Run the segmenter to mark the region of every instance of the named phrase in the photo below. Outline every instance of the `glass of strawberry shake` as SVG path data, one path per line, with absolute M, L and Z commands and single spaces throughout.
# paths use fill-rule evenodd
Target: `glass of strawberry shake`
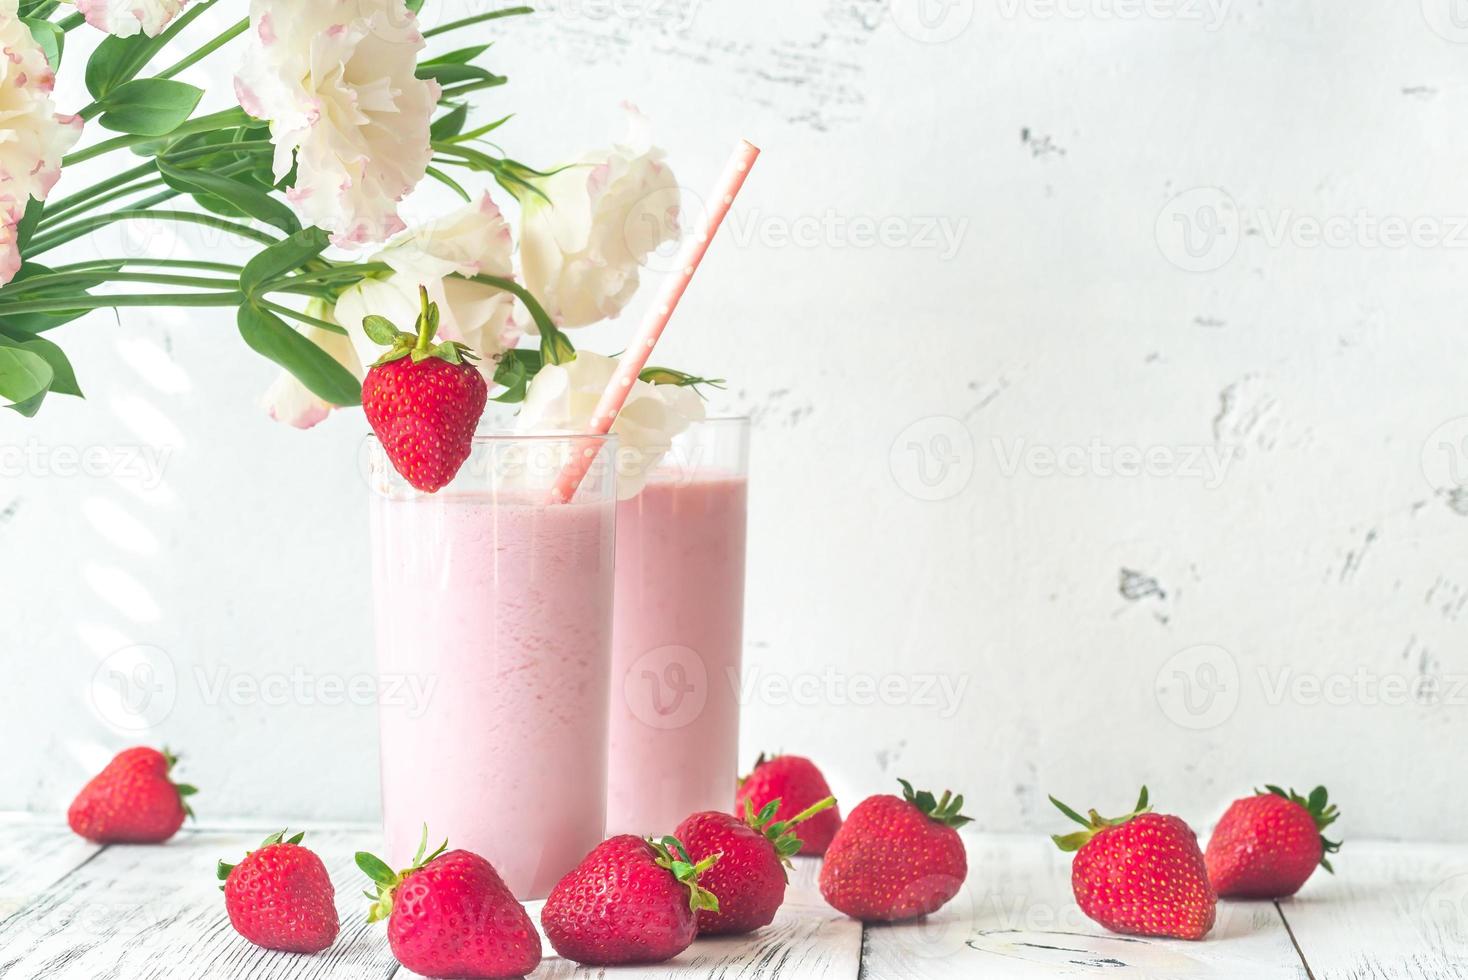
M 476 436 L 471 456 L 451 483 L 435 494 L 419 493 L 396 473 L 376 439 L 369 439 L 372 543 L 384 823 L 389 862 L 399 868 L 411 861 L 425 826 L 434 839 L 488 858 L 520 900 L 540 899 L 603 838 L 606 797 L 606 739 L 612 628 L 616 495 L 614 438 L 561 435 Z M 589 442 L 598 451 L 572 502 L 553 502 L 551 488 L 573 453 L 585 453 Z
M 693 812 L 731 808 L 738 774 L 739 703 L 746 545 L 747 473 L 750 421 L 744 417 L 699 421 L 678 436 L 639 494 L 618 504 L 615 613 L 609 735 L 608 834 L 667 834 Z

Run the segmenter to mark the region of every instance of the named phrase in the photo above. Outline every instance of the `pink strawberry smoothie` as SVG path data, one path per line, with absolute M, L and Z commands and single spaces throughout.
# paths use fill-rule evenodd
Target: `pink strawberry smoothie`
M 737 778 L 746 522 L 747 480 L 710 475 L 688 480 L 654 478 L 639 495 L 618 505 L 615 620 L 609 740 L 608 834 L 667 834 L 692 812 L 731 808 Z
M 387 855 L 393 868 L 408 866 L 427 822 L 431 849 L 443 839 L 488 859 L 520 900 L 541 898 L 603 838 L 615 505 L 606 503 L 550 504 L 546 496 L 456 493 L 451 489 L 430 497 L 373 497 L 375 618 L 380 686 L 381 763 Z M 415 679 L 428 696 L 413 698 L 403 678 Z

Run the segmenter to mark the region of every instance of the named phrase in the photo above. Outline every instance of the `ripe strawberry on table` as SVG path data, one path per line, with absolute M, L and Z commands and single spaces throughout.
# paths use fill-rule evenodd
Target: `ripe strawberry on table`
M 1323 831 L 1338 818 L 1338 809 L 1328 802 L 1328 792 L 1323 786 L 1316 787 L 1308 797 L 1270 785 L 1256 795 L 1233 801 L 1215 828 L 1204 855 L 1210 881 L 1220 897 L 1257 898 L 1279 898 L 1295 894 L 1319 865 L 1334 873 L 1326 855 L 1337 852 L 1341 844 L 1324 838 Z
M 747 801 L 745 818 L 711 810 L 691 815 L 678 825 L 674 836 L 683 842 L 693 863 L 718 854 L 718 861 L 701 876 L 700 883 L 720 898 L 718 910 L 706 909 L 697 912 L 698 934 L 733 934 L 753 931 L 771 922 L 784 899 L 791 856 L 801 852 L 802 842 L 792 829 L 835 805 L 836 800 L 829 796 L 786 821 L 774 820 L 781 801 L 770 801 L 757 815 Z
M 362 326 L 371 340 L 391 348 L 367 371 L 362 390 L 363 412 L 395 468 L 413 486 L 423 492 L 435 492 L 451 481 L 471 453 L 474 432 L 487 403 L 488 384 L 472 362 L 477 356 L 468 347 L 453 341 L 432 344 L 439 322 L 438 305 L 429 302 L 426 290 L 420 287 L 421 313 L 414 334 L 399 331 L 383 316 L 367 316 Z
M 489 980 L 524 976 L 537 968 L 542 954 L 540 939 L 529 916 L 488 861 L 465 850 L 446 851 L 447 842 L 426 857 L 427 828 L 411 868 L 394 873 L 382 860 L 364 851 L 356 854 L 356 864 L 374 881 L 377 891 L 368 915 L 369 923 L 388 919 L 388 937 L 393 954 L 405 968 L 426 977 Z
M 927 791 L 914 792 L 907 780 L 899 780 L 904 796 L 880 795 L 869 797 L 853 809 L 831 843 L 820 874 L 820 889 L 827 902 L 839 911 L 863 921 L 893 921 L 923 916 L 939 909 L 959 892 L 967 875 L 966 852 L 956 830 L 972 820 L 960 814 L 964 797 L 945 792 L 940 800 Z
M 340 930 L 334 889 L 324 864 L 315 853 L 301 845 L 304 833 L 287 838 L 285 830 L 267 837 L 258 849 L 250 852 L 235 866 L 220 860 L 217 868 L 231 925 L 246 939 L 263 948 L 299 953 L 317 953 L 331 946 Z
M 185 799 L 198 791 L 193 786 L 171 782 L 170 772 L 179 759 L 166 750 L 138 747 L 120 752 L 100 773 L 87 783 L 69 807 L 68 822 L 74 833 L 97 843 L 160 843 L 172 837 L 193 813 Z
M 1103 818 L 1093 809 L 1086 818 L 1051 796 L 1051 803 L 1086 830 L 1051 837 L 1063 852 L 1077 852 L 1072 865 L 1072 885 L 1077 903 L 1088 917 L 1115 933 L 1200 940 L 1215 923 L 1216 901 L 1194 833 L 1180 818 L 1152 813 L 1144 786 L 1134 811 L 1119 818 Z
M 551 944 L 561 956 L 588 965 L 646 964 L 667 961 L 685 950 L 696 937 L 696 914 L 703 910 L 718 911 L 720 902 L 700 884 L 701 877 L 716 863 L 717 854 L 694 862 L 680 841 L 671 836 L 655 841 L 623 834 L 602 842 L 556 884 L 544 906 L 540 921 Z
M 750 774 L 741 779 L 737 790 L 733 812 L 735 816 L 744 815 L 747 806 L 758 812 L 772 801 L 780 801 L 775 819 L 788 822 L 794 815 L 833 795 L 829 786 L 819 769 L 807 758 L 790 755 L 780 755 L 768 758 L 761 753 Z M 804 842 L 801 853 L 811 856 L 824 855 L 842 822 L 838 807 L 832 807 L 820 813 L 803 825 L 800 837 Z

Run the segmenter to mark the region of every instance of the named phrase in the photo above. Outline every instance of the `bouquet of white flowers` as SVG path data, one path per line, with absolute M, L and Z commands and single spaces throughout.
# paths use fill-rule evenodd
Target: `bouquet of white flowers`
M 564 332 L 617 315 L 631 298 L 648 255 L 677 235 L 677 183 L 634 108 L 626 141 L 555 169 L 536 169 L 505 155 L 489 139 L 509 118 L 475 119 L 475 95 L 507 81 L 477 63 L 490 44 L 448 45 L 452 35 L 532 12 L 527 6 L 496 9 L 421 30 L 420 0 L 250 0 L 249 14 L 174 63 L 159 64 L 160 56 L 202 13 L 228 0 L 0 0 L 0 127 L 0 402 L 32 416 L 48 394 L 81 395 L 78 380 L 64 352 L 46 334 L 96 308 L 170 305 L 236 308 L 239 333 L 249 347 L 285 369 L 264 400 L 273 417 L 300 427 L 314 425 L 335 408 L 360 404 L 362 378 L 383 350 L 362 328 L 371 315 L 404 325 L 419 315 L 421 294 L 434 304 L 438 339 L 473 349 L 496 401 L 520 403 L 541 383 L 525 420 L 575 424 L 572 393 L 608 373 L 602 359 L 573 366 L 576 351 Z M 199 223 L 260 247 L 244 265 L 190 258 L 120 257 L 50 265 L 52 251 L 111 223 L 133 221 Z M 57 111 L 52 92 L 71 32 L 94 28 L 108 33 L 83 66 L 91 102 L 70 115 Z M 690 389 L 705 380 L 667 369 L 645 373 L 636 396 L 660 401 L 669 430 L 702 413 Z M 205 92 L 175 77 L 206 58 L 232 57 L 237 106 L 204 115 L 196 111 Z M 399 205 L 423 180 L 437 180 L 463 199 L 462 208 L 410 229 Z M 118 160 L 108 178 L 60 196 L 51 193 L 69 166 L 106 155 Z M 520 227 L 512 229 L 488 189 L 468 189 L 476 179 L 517 200 Z

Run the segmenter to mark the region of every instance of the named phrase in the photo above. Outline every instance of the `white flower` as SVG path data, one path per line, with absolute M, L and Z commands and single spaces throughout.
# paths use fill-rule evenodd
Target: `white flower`
M 584 157 L 582 162 L 534 182 L 550 201 L 526 194 L 524 201 L 520 246 L 525 283 L 560 327 L 579 327 L 618 315 L 639 286 L 639 267 L 658 246 L 677 237 L 679 189 L 671 170 L 663 161 L 663 151 L 651 147 L 646 119 L 629 105 L 630 133 L 625 143 Z
M 384 278 L 365 280 L 347 291 L 337 300 L 336 317 L 347 329 L 363 365 L 370 365 L 386 350 L 371 342 L 360 325 L 368 314 L 384 315 L 402 330 L 411 330 L 420 312 L 419 287 L 423 286 L 440 310 L 440 324 L 436 339 L 459 341 L 481 356 L 480 368 L 492 377 L 495 357 L 517 342 L 519 333 L 514 323 L 515 297 L 499 289 L 454 276 L 491 275 L 504 278 L 512 276 L 512 242 L 509 227 L 488 193 L 475 202 L 401 236 L 372 258 L 395 270 Z
M 189 0 L 76 0 L 76 7 L 89 24 L 110 34 L 122 37 L 131 37 L 141 32 L 150 37 L 156 37 L 164 28 L 186 5 Z
M 294 162 L 299 167 L 295 184 L 286 194 L 303 221 L 332 232 L 332 241 L 342 247 L 382 241 L 405 228 L 396 206 L 422 179 L 431 157 L 429 126 L 441 91 L 436 82 L 416 78 L 417 56 L 425 44 L 414 15 L 398 0 L 252 0 L 250 45 L 235 84 L 241 106 L 254 117 L 270 120 L 276 148 L 274 167 L 277 179 L 287 176 Z
M 79 116 L 58 116 L 51 98 L 55 74 L 25 23 L 18 17 L 16 0 L 0 1 L 0 115 L 0 286 L 11 281 L 21 264 L 15 232 L 31 199 L 44 200 L 60 176 L 62 156 L 80 139 L 83 123 Z
M 671 447 L 673 438 L 706 415 L 702 401 L 691 388 L 668 385 L 656 385 L 636 380 L 611 430 L 618 436 L 617 480 L 619 500 L 637 496 L 654 468 Z M 589 432 L 590 421 L 601 394 L 613 378 L 618 363 L 616 359 L 580 350 L 569 364 L 543 366 L 531 382 L 516 423 L 520 432 Z
M 261 403 L 272 419 L 303 429 L 312 427 L 326 418 L 335 407 L 310 391 L 289 372 L 282 371 L 263 397 Z M 360 378 L 363 372 L 352 343 L 347 336 L 313 325 L 306 325 L 300 332 Z M 330 318 L 324 303 L 312 303 L 310 313 L 321 318 Z

